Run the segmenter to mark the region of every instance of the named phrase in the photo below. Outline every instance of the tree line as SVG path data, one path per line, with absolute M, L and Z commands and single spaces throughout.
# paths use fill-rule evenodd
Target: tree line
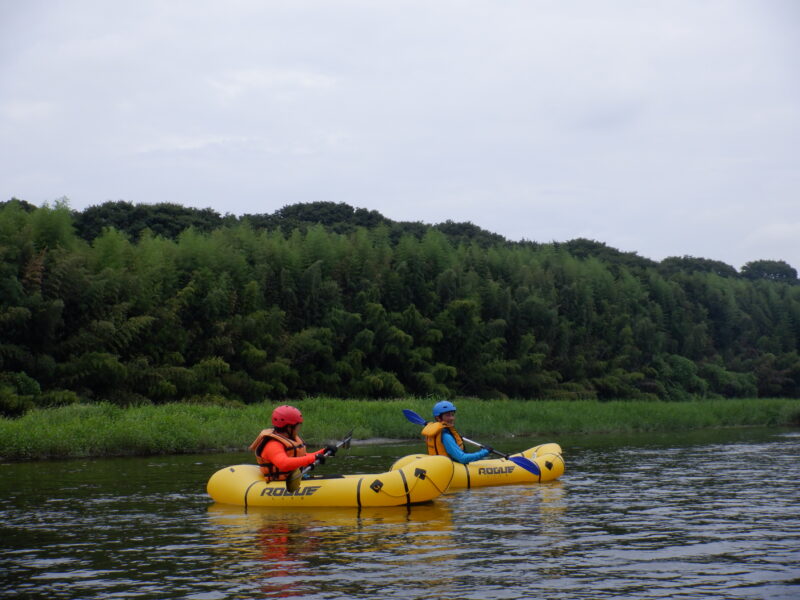
M 321 395 L 375 399 L 407 396 L 548 399 L 687 399 L 693 397 L 800 397 L 800 290 L 796 270 L 783 261 L 752 261 L 738 271 L 725 263 L 696 257 L 673 257 L 657 262 L 585 238 L 562 243 L 511 242 L 468 223 L 421 224 L 390 221 L 378 213 L 330 202 L 286 206 L 273 214 L 234 216 L 169 204 L 147 205 L 113 202 L 75 212 L 63 200 L 40 208 L 16 199 L 0 204 L 0 414 L 17 415 L 33 407 L 102 400 L 123 404 L 174 402 L 255 402 Z

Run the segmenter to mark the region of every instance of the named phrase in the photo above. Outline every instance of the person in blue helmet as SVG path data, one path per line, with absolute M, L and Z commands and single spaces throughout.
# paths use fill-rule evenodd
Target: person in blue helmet
M 426 440 L 428 454 L 448 456 L 454 461 L 464 464 L 485 458 L 491 450 L 484 449 L 471 453 L 465 452 L 463 440 L 454 426 L 456 409 L 455 405 L 449 401 L 438 401 L 433 408 L 434 422 L 427 423 L 421 431 Z

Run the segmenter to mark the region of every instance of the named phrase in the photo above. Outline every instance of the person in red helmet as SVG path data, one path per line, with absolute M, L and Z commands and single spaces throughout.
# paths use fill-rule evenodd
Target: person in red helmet
M 261 471 L 268 481 L 281 481 L 286 480 L 290 473 L 296 469 L 302 468 L 310 465 L 317 461 L 324 462 L 324 454 L 333 455 L 336 451 L 335 445 L 323 448 L 313 453 L 307 453 L 305 444 L 298 433 L 303 421 L 302 415 L 299 409 L 288 405 L 284 405 L 274 408 L 271 419 L 273 427 L 262 431 L 249 447 L 254 452 Z

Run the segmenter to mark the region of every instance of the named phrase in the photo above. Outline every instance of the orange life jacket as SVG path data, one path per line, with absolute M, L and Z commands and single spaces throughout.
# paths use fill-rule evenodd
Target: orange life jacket
M 425 438 L 429 455 L 438 455 L 449 456 L 442 441 L 442 435 L 445 429 L 449 430 L 459 447 L 464 450 L 464 443 L 461 437 L 455 429 L 455 428 L 447 425 L 443 422 L 428 422 L 422 430 L 422 434 Z
M 306 455 L 306 446 L 302 439 L 296 434 L 293 439 L 275 431 L 273 428 L 262 430 L 258 436 L 249 447 L 254 452 L 262 473 L 264 474 L 268 481 L 285 480 L 290 472 L 281 472 L 272 462 L 262 457 L 261 454 L 266 444 L 270 440 L 276 440 L 283 444 L 286 450 L 287 455 L 293 457 L 300 457 Z

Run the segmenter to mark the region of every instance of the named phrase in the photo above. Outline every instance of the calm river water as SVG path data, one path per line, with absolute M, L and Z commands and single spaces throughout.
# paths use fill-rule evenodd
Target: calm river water
M 250 461 L 247 454 L 203 455 L 0 465 L 0 597 L 29 599 L 171 599 L 208 600 L 273 598 L 342 599 L 347 598 L 448 599 L 638 599 L 655 598 L 800 599 L 800 433 L 796 430 L 739 430 L 675 435 L 625 436 L 516 440 L 500 449 L 517 451 L 548 440 L 562 444 L 568 471 L 555 483 L 476 489 L 449 494 L 429 505 L 367 510 L 250 511 L 213 504 L 205 493 L 205 481 L 218 467 Z M 420 445 L 360 445 L 332 461 L 340 472 L 381 472 L 397 457 L 420 450 Z

